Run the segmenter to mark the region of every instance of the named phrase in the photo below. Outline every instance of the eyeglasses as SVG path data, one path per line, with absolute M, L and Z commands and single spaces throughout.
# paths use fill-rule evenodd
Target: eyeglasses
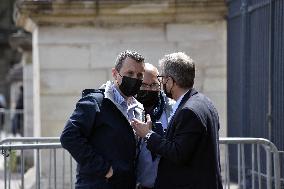
M 157 77 L 160 83 L 163 83 L 164 78 L 170 78 L 174 81 L 176 80 L 171 76 L 159 75 Z
M 158 75 L 157 77 L 159 82 L 162 83 L 163 79 L 166 77 L 168 77 L 163 75 Z
M 141 90 L 145 89 L 156 90 L 160 90 L 160 84 L 156 83 L 149 84 L 143 83 L 142 84 L 140 88 Z
M 157 75 L 157 78 L 162 78 L 167 76 L 161 75 Z

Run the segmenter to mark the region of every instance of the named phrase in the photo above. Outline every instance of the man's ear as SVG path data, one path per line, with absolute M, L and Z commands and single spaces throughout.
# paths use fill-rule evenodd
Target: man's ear
M 117 70 L 114 68 L 112 68 L 112 75 L 115 80 L 117 80 Z
M 174 86 L 175 84 L 175 82 L 173 78 L 171 76 L 170 79 L 170 85 Z

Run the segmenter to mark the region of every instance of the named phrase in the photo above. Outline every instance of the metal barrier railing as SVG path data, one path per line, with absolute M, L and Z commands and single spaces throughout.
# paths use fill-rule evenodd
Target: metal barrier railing
M 220 138 L 220 144 L 225 145 L 224 151 L 223 153 L 225 158 L 224 163 L 224 171 L 223 175 L 225 175 L 224 182 L 224 189 L 230 189 L 230 173 L 229 164 L 230 166 L 228 145 L 237 145 L 237 172 L 238 180 L 237 184 L 239 187 L 244 189 L 249 188 L 255 189 L 256 187 L 261 189 L 263 184 L 262 182 L 264 177 L 266 180 L 266 187 L 263 188 L 272 189 L 280 189 L 280 163 L 279 152 L 277 148 L 273 143 L 266 139 L 260 138 L 238 138 L 233 137 L 231 138 Z M 261 162 L 261 154 L 260 156 L 261 147 L 265 150 L 266 154 L 266 163 L 265 161 L 266 169 L 266 174 L 262 173 L 262 168 L 263 162 Z M 249 149 L 251 153 L 250 156 L 251 160 L 246 160 L 245 151 L 245 145 L 249 145 L 250 149 L 247 148 L 247 152 Z M 251 179 L 249 183 L 252 183 L 248 188 L 247 183 L 247 171 L 245 170 L 250 170 L 250 175 Z M 272 162 L 271 156 L 273 156 L 273 160 Z
M 65 167 L 66 161 L 65 155 L 66 151 L 63 150 L 58 137 L 21 137 L 19 138 L 7 138 L 1 141 L 0 142 L 0 147 L 2 154 L 4 158 L 3 166 L 4 170 L 4 176 L 3 181 L 4 189 L 11 188 L 25 188 L 25 181 L 24 177 L 25 171 L 25 165 L 24 152 L 28 150 L 33 150 L 34 154 L 35 164 L 35 188 L 39 189 L 41 188 L 42 172 L 48 173 L 47 179 L 49 188 L 58 188 L 58 180 L 57 182 L 58 172 L 58 166 L 57 162 L 58 160 L 58 156 L 57 152 L 60 148 L 62 151 L 62 155 L 63 159 L 60 166 L 63 166 L 62 177 L 62 182 L 63 186 L 59 188 L 64 188 L 65 180 Z M 16 184 L 11 183 L 11 164 L 8 162 L 11 162 L 11 156 L 13 151 L 20 151 L 20 174 L 19 172 L 20 178 Z M 74 162 L 71 157 L 69 154 L 70 164 L 70 173 L 74 172 L 73 167 Z M 74 188 L 73 181 L 73 174 L 70 174 L 70 179 L 69 183 L 71 188 Z M 41 157 L 44 150 L 49 150 L 49 156 Z M 49 170 L 41 170 L 44 164 L 49 164 Z M 46 161 L 42 162 L 40 161 L 44 158 Z M 53 174 L 52 171 L 52 163 L 53 165 Z M 53 184 L 51 180 L 53 176 Z
M 231 189 L 234 181 L 230 176 L 233 171 L 229 167 L 233 164 L 230 161 L 230 150 L 231 144 L 237 148 L 237 180 L 236 184 L 238 188 L 247 189 L 245 188 L 259 189 L 263 188 L 272 189 L 280 189 L 280 164 L 278 148 L 271 142 L 262 138 L 220 138 L 221 159 L 223 182 L 224 189 Z M 4 189 L 11 188 L 11 171 L 8 162 L 12 151 L 20 151 L 20 181 L 17 188 L 25 188 L 25 182 L 24 176 L 25 172 L 25 167 L 24 154 L 26 150 L 33 150 L 35 159 L 35 188 L 40 189 L 42 184 L 43 185 L 47 183 L 42 183 L 42 177 L 41 173 L 47 171 L 41 170 L 44 164 L 49 164 L 49 171 L 48 184 L 50 188 L 66 188 L 65 168 L 66 164 L 65 150 L 62 151 L 62 162 L 58 163 L 58 150 L 62 149 L 61 145 L 58 137 L 35 138 L 31 137 L 25 137 L 21 138 L 8 138 L 0 142 L 0 148 L 4 157 Z M 73 179 L 74 181 L 73 166 L 74 161 L 70 155 L 70 176 L 68 181 L 69 185 L 68 188 L 74 188 Z M 63 167 L 62 177 L 61 179 L 62 187 L 59 187 L 58 182 L 58 171 L 57 167 L 61 164 Z M 41 153 L 45 150 L 50 150 L 49 157 L 44 157 L 49 162 L 41 162 Z M 265 161 L 261 155 L 261 147 L 266 152 Z M 53 163 L 53 184 L 51 181 L 51 167 Z M 250 152 L 249 161 L 247 154 L 248 148 Z M 262 165 L 265 164 L 265 168 L 266 172 L 264 173 Z M 250 170 L 250 176 L 247 175 L 247 170 Z M 263 178 L 265 181 L 265 186 L 263 186 Z M 248 187 L 247 183 L 251 183 Z
M 60 141 L 59 137 L 19 137 L 17 138 L 13 137 L 9 137 L 7 138 L 6 138 L 0 141 L 0 145 L 4 144 L 9 143 L 9 144 L 17 142 L 26 143 L 60 143 Z

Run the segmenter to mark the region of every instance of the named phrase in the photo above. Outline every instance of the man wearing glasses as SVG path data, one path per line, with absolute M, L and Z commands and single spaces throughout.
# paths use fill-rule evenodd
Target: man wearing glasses
M 81 98 L 77 104 L 73 113 L 67 122 L 60 139 L 63 147 L 68 150 L 77 163 L 76 189 L 134 189 L 136 186 L 135 167 L 136 151 L 136 138 L 133 130 L 129 122 L 134 118 L 142 121 L 143 107 L 133 96 L 137 94 L 141 86 L 144 72 L 144 57 L 137 52 L 128 50 L 119 54 L 114 67 L 112 70 L 113 82 L 109 81 L 104 85 L 103 89 L 98 90 L 92 89 L 84 90 Z
M 145 112 L 145 115 L 149 114 L 153 123 L 152 131 L 153 130 L 162 136 L 168 125 L 168 119 L 172 111 L 172 106 L 174 102 L 172 99 L 167 98 L 165 94 L 160 90 L 160 83 L 158 79 L 158 71 L 156 67 L 149 63 L 145 63 L 145 69 L 143 81 L 139 91 L 136 97 L 137 100 L 143 104 Z M 138 141 L 137 169 L 137 181 L 139 185 L 139 189 L 149 189 L 154 187 L 154 185 L 157 173 L 158 164 L 160 158 L 154 153 L 152 153 L 147 149 L 145 141 L 141 138 Z
M 135 130 L 137 135 L 145 139 L 147 144 L 147 148 L 153 153 L 160 155 L 160 158 L 155 186 L 156 189 L 222 189 L 222 183 L 220 169 L 219 138 L 219 119 L 217 111 L 212 102 L 209 98 L 195 90 L 193 87 L 195 75 L 195 64 L 193 60 L 184 53 L 179 52 L 166 55 L 160 61 L 163 77 L 162 82 L 164 91 L 167 96 L 176 100 L 173 110 L 174 114 L 170 118 L 170 120 L 166 135 L 162 136 L 153 130 L 150 116 L 147 116 L 147 123 L 134 119 L 131 124 Z

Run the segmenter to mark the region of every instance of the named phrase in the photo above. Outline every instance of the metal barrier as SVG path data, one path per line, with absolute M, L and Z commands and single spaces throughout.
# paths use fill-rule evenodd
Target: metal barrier
M 33 154 L 35 165 L 34 164 L 35 172 L 35 188 L 39 189 L 42 188 L 42 185 L 46 188 L 46 184 L 49 188 L 65 188 L 65 175 L 66 173 L 65 168 L 66 160 L 65 155 L 66 151 L 63 150 L 58 137 L 41 137 L 37 138 L 31 137 L 22 137 L 18 138 L 9 138 L 5 139 L 0 142 L 0 147 L 2 154 L 4 158 L 3 166 L 4 170 L 4 181 L 2 185 L 4 185 L 4 189 L 11 188 L 25 188 L 25 181 L 24 177 L 25 173 L 25 151 L 32 150 L 34 154 Z M 20 177 L 14 185 L 11 179 L 12 167 L 10 162 L 14 151 L 19 151 L 20 163 L 20 170 L 18 174 Z M 62 177 L 62 186 L 58 187 L 58 170 L 62 170 L 63 166 Z M 74 162 L 71 156 L 69 155 L 70 164 L 69 169 L 70 174 L 74 171 L 73 166 Z M 47 173 L 48 183 L 42 184 L 42 180 L 43 176 L 43 172 Z M 69 188 L 74 188 L 73 179 L 74 173 L 70 175 Z M 61 148 L 63 161 L 58 164 L 58 152 Z M 44 151 L 49 150 L 49 156 L 42 157 Z M 46 167 L 49 166 L 49 170 L 43 170 L 43 167 Z M 62 166 L 58 169 L 58 165 Z M 52 170 L 52 164 L 53 166 L 53 173 Z M 46 161 L 41 161 L 44 159 Z M 43 164 L 48 164 L 44 166 Z
M 230 154 L 229 152 L 232 145 L 236 147 L 238 156 L 237 167 L 237 181 L 234 188 L 238 188 L 247 189 L 245 188 L 259 189 L 263 188 L 272 189 L 280 189 L 280 167 L 279 154 L 278 150 L 274 144 L 267 140 L 262 138 L 220 138 L 221 159 L 223 182 L 224 189 L 228 189 L 233 188 L 234 183 L 234 179 L 231 179 L 231 174 L 235 170 L 231 169 Z M 19 188 L 24 188 L 25 184 L 24 173 L 25 175 L 24 151 L 29 150 L 33 150 L 35 154 L 35 170 L 36 168 L 35 188 L 40 189 L 42 185 L 41 180 L 42 165 L 45 163 L 49 163 L 49 171 L 48 184 L 50 188 L 67 188 L 65 184 L 65 162 L 66 160 L 64 150 L 62 155 L 63 157 L 61 162 L 63 167 L 62 180 L 62 187 L 57 184 L 58 180 L 57 166 L 61 164 L 57 164 L 58 158 L 57 151 L 62 148 L 58 137 L 38 138 L 25 137 L 21 138 L 9 138 L 0 142 L 0 148 L 4 157 L 4 189 L 11 188 L 11 175 L 11 167 L 7 164 L 9 160 L 12 151 L 20 151 L 20 181 Z M 40 154 L 44 150 L 50 150 L 49 162 L 41 162 Z M 70 174 L 70 179 L 68 188 L 74 188 L 73 180 L 74 181 L 73 174 Z M 70 155 L 70 173 L 73 173 L 73 165 L 74 161 Z M 261 149 L 264 149 L 266 153 L 265 162 L 263 162 L 263 157 L 261 157 Z M 53 184 L 51 187 L 51 167 L 53 163 Z M 249 149 L 250 151 L 250 157 L 245 156 L 245 151 Z M 265 165 L 266 172 L 264 174 L 262 165 Z M 263 179 L 265 179 L 266 183 L 263 187 Z M 246 175 L 249 169 L 250 176 Z M 22 144 L 14 144 L 20 142 Z M 250 164 L 246 162 L 251 162 Z
M 229 154 L 228 145 L 237 145 L 237 178 L 238 176 L 237 183 L 238 187 L 243 189 L 250 188 L 254 189 L 257 188 L 261 189 L 263 184 L 262 182 L 264 177 L 266 180 L 266 187 L 262 188 L 273 189 L 280 189 L 280 165 L 279 152 L 277 148 L 273 143 L 266 139 L 260 138 L 243 138 L 232 137 L 228 138 L 220 138 L 220 143 L 224 148 L 223 152 L 221 156 L 225 157 L 224 164 L 224 173 L 223 171 L 224 179 L 224 189 L 228 188 L 229 189 L 231 184 L 230 177 L 230 168 Z M 262 167 L 263 163 L 260 153 L 262 147 L 266 153 L 265 161 L 266 174 L 262 173 Z M 251 153 L 250 156 L 250 161 L 245 155 L 245 150 L 248 150 L 248 146 Z M 249 170 L 251 179 L 248 183 L 248 177 L 247 173 Z M 247 149 L 244 148 L 246 144 Z M 249 182 L 251 185 L 247 186 Z M 271 157 L 271 156 L 273 156 L 273 161 Z

